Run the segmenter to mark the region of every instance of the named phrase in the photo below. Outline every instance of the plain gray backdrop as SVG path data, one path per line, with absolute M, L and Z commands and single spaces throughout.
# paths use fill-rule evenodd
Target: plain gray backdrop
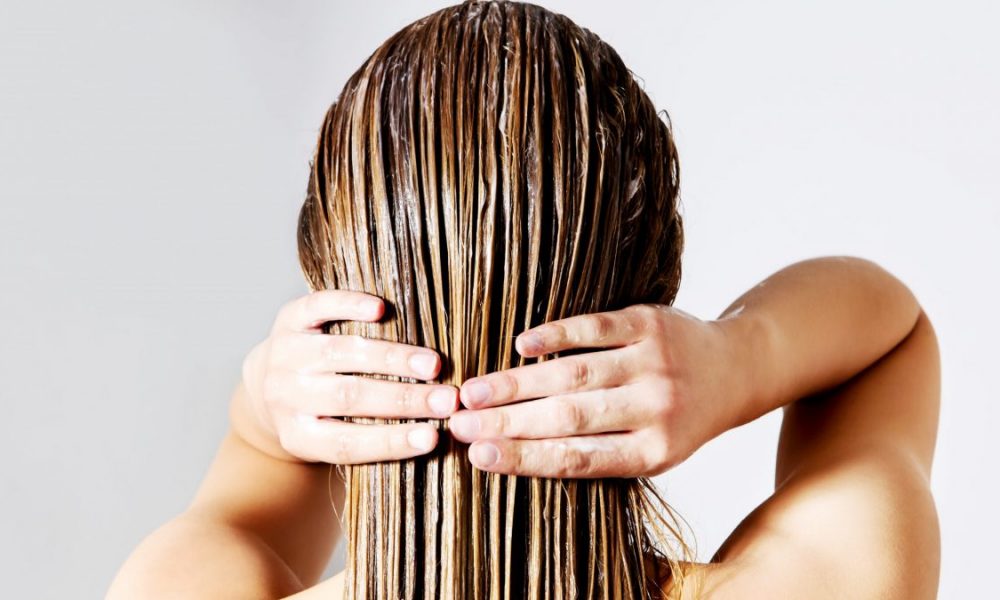
M 38 1 L 4 0 L 0 2 L 0 448 L 2 455 L 0 554 L 4 598 L 99 598 L 130 551 L 148 533 L 186 507 L 227 425 L 226 406 L 244 355 L 265 336 L 280 304 L 307 291 L 296 260 L 295 224 L 320 119 L 348 77 L 390 33 L 445 4 L 433 2 Z M 994 585 L 1000 502 L 997 385 L 1000 158 L 999 5 L 992 1 L 702 2 L 558 2 L 546 3 L 611 42 L 673 122 L 679 153 L 687 241 L 679 306 L 703 318 L 712 318 L 742 291 L 786 263 L 821 254 L 853 254 L 877 260 L 912 287 L 937 327 L 943 354 L 944 390 L 939 442 L 933 482 L 943 529 L 942 598 L 984 597 Z M 772 414 L 715 440 L 660 480 L 670 501 L 692 524 L 701 559 L 708 559 L 735 524 L 771 492 L 779 414 Z

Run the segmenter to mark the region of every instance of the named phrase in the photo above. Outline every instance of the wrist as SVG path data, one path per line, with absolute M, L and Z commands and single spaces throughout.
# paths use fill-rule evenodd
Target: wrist
M 777 379 L 774 366 L 775 335 L 773 329 L 764 317 L 751 310 L 744 309 L 734 314 L 713 321 L 723 333 L 726 346 L 726 365 L 731 377 L 732 405 L 730 429 L 746 424 L 769 412 L 774 408 L 772 400 L 775 396 L 775 386 Z
M 231 429 L 235 435 L 242 439 L 246 444 L 267 455 L 280 460 L 297 463 L 305 462 L 284 450 L 275 432 L 265 427 L 251 409 L 248 395 L 243 383 L 241 381 L 231 399 L 229 410 L 229 417 Z

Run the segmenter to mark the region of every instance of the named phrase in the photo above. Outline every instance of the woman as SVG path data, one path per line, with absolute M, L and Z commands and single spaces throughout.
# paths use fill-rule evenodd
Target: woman
M 531 5 L 484 1 L 446 8 L 405 28 L 384 43 L 350 80 L 324 121 L 300 223 L 300 260 L 313 292 L 281 309 L 270 336 L 249 354 L 231 404 L 231 430 L 190 508 L 146 539 L 120 571 L 109 597 L 481 598 L 788 597 L 933 597 L 937 587 L 939 535 L 929 479 L 937 426 L 939 376 L 935 334 L 911 292 L 893 276 L 864 259 L 826 258 L 789 266 L 744 294 L 714 321 L 702 321 L 671 306 L 680 278 L 681 222 L 677 213 L 678 169 L 670 131 L 612 49 L 565 18 Z M 774 494 L 741 523 L 707 565 L 665 548 L 677 532 L 641 479 L 670 469 L 712 438 L 784 406 Z M 340 534 L 330 495 L 345 511 L 349 568 L 330 581 L 317 583 Z M 331 477 L 328 463 L 346 465 L 343 482 Z

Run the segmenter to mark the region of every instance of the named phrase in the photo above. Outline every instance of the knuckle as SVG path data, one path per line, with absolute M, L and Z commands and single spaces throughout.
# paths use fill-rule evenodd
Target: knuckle
M 341 336 L 341 350 L 346 354 L 348 353 L 352 355 L 363 354 L 369 351 L 371 341 L 367 338 L 359 334 L 345 334 Z
M 662 312 L 651 309 L 657 313 L 649 316 L 649 317 L 646 321 L 646 327 L 647 333 L 654 335 L 658 337 L 662 337 L 668 334 L 668 324 Z
M 646 334 L 660 334 L 664 332 L 666 319 L 664 311 L 656 305 L 650 304 L 641 304 L 632 307 L 632 313 L 631 317 L 634 321 L 634 326 L 640 331 Z
M 402 454 L 407 445 L 405 442 L 405 435 L 400 435 L 386 434 L 378 437 L 378 442 L 376 446 L 379 450 L 381 454 L 380 459 L 386 459 L 391 458 Z
M 402 389 L 398 395 L 396 402 L 399 413 L 403 415 L 408 415 L 421 412 L 426 403 L 427 396 L 430 392 L 411 384 L 402 385 Z
M 559 451 L 557 472 L 559 477 L 575 477 L 584 476 L 590 473 L 592 466 L 592 459 L 590 454 L 579 449 L 565 444 L 559 444 L 560 451 Z
M 670 374 L 673 364 L 673 360 L 670 349 L 668 344 L 661 340 L 648 340 L 644 354 L 646 355 L 649 366 L 649 371 L 654 374 L 660 376 L 666 376 Z
M 395 344 L 391 344 L 383 349 L 379 350 L 377 359 L 388 369 L 396 369 L 405 363 L 409 356 L 410 352 L 401 346 Z M 368 343 L 364 337 L 360 339 L 365 341 L 358 342 L 358 348 L 362 349 L 363 345 Z M 370 352 L 369 348 L 364 348 L 362 352 Z
M 655 399 L 655 409 L 656 415 L 660 420 L 674 418 L 679 409 L 678 394 L 677 388 L 675 382 L 668 378 L 663 378 L 653 382 L 651 397 Z
M 601 313 L 593 314 L 588 317 L 588 325 L 591 331 L 593 338 L 598 341 L 606 339 L 610 335 L 613 325 L 612 319 L 608 315 Z
M 352 376 L 344 376 L 338 378 L 330 403 L 331 410 L 335 412 L 332 416 L 337 416 L 350 415 L 360 395 L 360 382 L 358 377 Z
M 658 408 L 658 416 L 665 421 L 670 421 L 675 419 L 679 410 L 679 403 L 677 400 L 676 395 L 671 386 L 667 386 L 667 389 L 663 396 Z
M 503 397 L 508 398 L 513 398 L 518 396 L 519 386 L 518 380 L 512 374 L 505 372 L 496 373 L 498 381 L 502 382 Z
M 606 417 L 611 411 L 612 407 L 606 393 L 602 392 L 593 400 L 591 410 L 594 415 L 600 417 Z
M 586 424 L 586 417 L 584 412 L 578 404 L 568 399 L 561 399 L 556 401 L 555 406 L 555 414 L 556 420 L 560 425 L 560 429 L 564 435 L 569 435 L 581 431 Z
M 500 409 L 501 410 L 491 411 L 495 413 L 492 419 L 493 423 L 493 430 L 497 436 L 510 437 L 516 436 L 520 434 L 508 410 Z
M 567 382 L 570 389 L 577 389 L 586 387 L 590 381 L 592 374 L 589 364 L 583 359 L 577 358 L 570 358 L 565 363 L 564 368 Z
M 628 310 L 644 320 L 647 320 L 654 316 L 656 311 L 650 303 L 642 303 L 629 306 Z
M 348 335 L 328 335 L 322 344 L 322 349 L 325 363 L 335 370 L 339 365 L 343 365 L 347 361 L 348 357 L 358 352 L 362 343 L 358 341 L 364 339 L 359 336 L 350 334 Z
M 369 339 L 360 334 L 346 334 L 343 336 L 348 347 L 356 351 L 363 351 L 368 349 L 370 341 Z
M 635 335 L 643 331 L 644 321 L 641 314 L 634 310 L 630 310 L 626 309 L 620 313 L 621 317 L 622 327 L 626 328 L 630 335 Z
M 329 447 L 329 456 L 328 461 L 335 464 L 349 464 L 353 462 L 353 450 L 356 446 L 355 435 L 345 432 L 338 432 L 336 435 L 332 436 L 331 443 Z
M 522 473 L 526 465 L 525 454 L 525 450 L 522 443 L 508 445 L 506 448 L 501 448 L 501 462 L 506 462 L 507 469 L 514 473 Z
M 630 372 L 633 361 L 632 362 L 631 353 L 621 352 L 613 352 L 609 354 L 610 360 L 605 363 L 605 374 L 607 378 L 606 382 L 621 382 L 630 378 Z
M 537 330 L 550 345 L 560 345 L 564 342 L 570 339 L 570 331 L 563 322 L 553 322 L 547 324 Z
M 331 365 L 335 365 L 342 353 L 341 349 L 342 345 L 343 336 L 337 335 L 324 335 L 319 338 L 319 346 L 322 357 L 325 362 Z

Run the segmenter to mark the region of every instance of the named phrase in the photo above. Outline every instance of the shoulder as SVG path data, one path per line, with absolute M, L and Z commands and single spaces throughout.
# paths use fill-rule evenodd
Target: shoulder
M 835 390 L 794 403 L 785 410 L 778 452 L 775 492 L 736 527 L 709 564 L 689 564 L 683 587 L 698 591 L 666 597 L 709 598 L 807 597 L 812 598 L 870 597 L 909 599 L 936 597 L 940 564 L 940 530 L 930 482 L 939 406 L 939 361 L 935 333 L 923 314 L 908 337 L 879 361 Z

